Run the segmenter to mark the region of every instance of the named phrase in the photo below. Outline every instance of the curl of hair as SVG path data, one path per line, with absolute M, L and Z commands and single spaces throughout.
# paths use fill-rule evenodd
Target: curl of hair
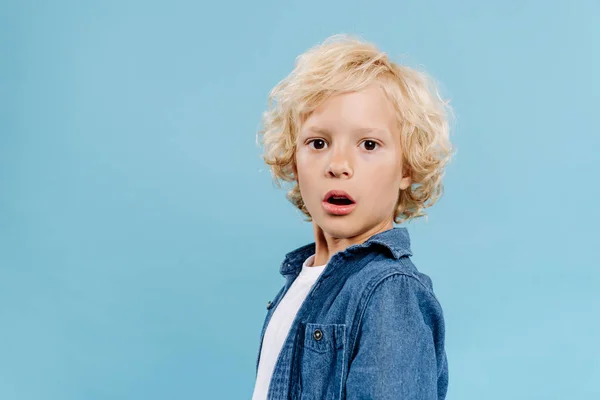
M 283 182 L 296 182 L 286 195 L 287 199 L 307 217 L 307 222 L 312 219 L 304 204 L 296 177 L 295 155 L 297 135 L 302 124 L 319 105 L 333 95 L 361 90 L 373 83 L 378 83 L 395 108 L 401 139 L 403 165 L 411 175 L 412 185 L 405 190 L 400 190 L 393 217 L 394 223 L 401 223 L 418 217 L 427 216 L 424 210 L 436 203 L 443 193 L 443 178 L 446 164 L 450 161 L 453 151 L 449 138 L 449 118 L 453 109 L 442 99 L 432 79 L 424 73 L 393 62 L 375 46 L 354 36 L 339 34 L 331 37 L 297 57 L 294 70 L 270 91 L 267 110 L 262 115 L 262 128 L 257 134 L 257 144 L 264 146 L 263 159 L 270 168 L 274 183 L 280 188 Z

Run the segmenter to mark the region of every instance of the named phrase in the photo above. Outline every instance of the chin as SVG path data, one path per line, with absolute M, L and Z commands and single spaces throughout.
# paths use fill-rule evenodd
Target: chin
M 315 221 L 321 230 L 328 235 L 335 238 L 344 239 L 353 237 L 358 235 L 362 232 L 359 226 L 358 226 L 346 216 L 342 217 L 338 217 L 326 216 L 325 220 Z

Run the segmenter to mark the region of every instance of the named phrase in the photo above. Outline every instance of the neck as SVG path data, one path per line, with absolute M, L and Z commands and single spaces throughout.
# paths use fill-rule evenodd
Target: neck
M 315 257 L 313 265 L 316 266 L 327 264 L 332 256 L 337 253 L 343 251 L 348 247 L 355 244 L 361 244 L 367 240 L 372 236 L 376 234 L 393 228 L 393 223 L 391 220 L 387 221 L 383 221 L 368 230 L 351 237 L 337 237 L 326 232 L 312 220 L 315 239 Z

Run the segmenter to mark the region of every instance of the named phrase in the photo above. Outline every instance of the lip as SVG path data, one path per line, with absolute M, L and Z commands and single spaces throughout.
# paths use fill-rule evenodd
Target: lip
M 356 202 L 350 195 L 343 191 L 339 190 L 332 190 L 327 192 L 322 201 L 322 206 L 325 210 L 327 212 L 334 215 L 346 215 L 352 212 L 356 206 Z M 333 196 L 342 196 L 347 198 L 352 201 L 352 204 L 346 205 L 336 205 L 328 202 L 327 200 Z

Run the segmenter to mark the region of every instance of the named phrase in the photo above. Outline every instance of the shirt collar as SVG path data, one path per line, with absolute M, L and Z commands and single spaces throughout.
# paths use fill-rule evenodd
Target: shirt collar
M 410 237 L 408 231 L 405 227 L 392 227 L 394 228 L 373 235 L 363 243 L 352 245 L 345 249 L 344 252 L 357 251 L 366 251 L 374 246 L 380 246 L 387 250 L 393 258 L 398 259 L 403 256 L 412 256 L 410 245 Z M 283 276 L 296 272 L 306 259 L 315 253 L 316 246 L 313 241 L 312 243 L 302 246 L 286 254 L 283 262 L 280 268 L 280 272 Z

